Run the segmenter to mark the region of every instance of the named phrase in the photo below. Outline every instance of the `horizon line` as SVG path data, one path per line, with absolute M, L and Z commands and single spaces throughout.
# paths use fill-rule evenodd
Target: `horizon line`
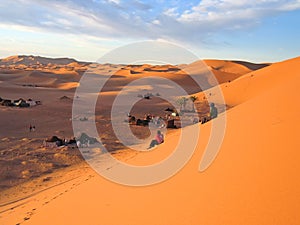
M 15 54 L 17 55 L 13 55 L 5 56 L 0 58 L 0 61 L 13 57 L 38 57 L 48 59 L 52 59 L 56 60 L 63 59 L 68 59 L 73 60 L 80 63 L 92 63 L 103 64 L 122 65 L 143 65 L 147 64 L 152 65 L 169 65 L 167 64 L 153 64 L 148 62 L 146 63 L 135 63 L 131 64 L 121 63 L 101 62 L 86 60 L 77 59 L 76 57 L 68 56 L 53 56 L 38 54 L 37 55 L 31 54 Z M 188 62 L 190 63 L 181 63 L 184 64 L 190 64 L 198 61 L 213 60 L 223 61 L 238 62 L 245 62 L 255 64 L 271 64 L 280 62 L 300 57 L 300 55 L 298 56 L 289 58 L 279 61 L 269 61 L 257 62 L 244 59 L 240 59 L 238 58 L 234 59 L 230 58 L 199 58 L 199 60 Z

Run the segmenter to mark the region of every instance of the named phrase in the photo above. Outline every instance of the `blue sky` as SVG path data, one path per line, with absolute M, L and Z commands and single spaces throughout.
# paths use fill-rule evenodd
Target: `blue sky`
M 95 61 L 103 55 L 113 49 L 136 41 L 153 40 L 163 40 L 178 44 L 194 52 L 198 57 L 203 59 L 212 58 L 246 60 L 256 62 L 273 62 L 295 57 L 300 55 L 300 32 L 299 28 L 300 14 L 300 0 L 216 0 L 188 1 L 176 0 L 172 1 L 158 0 L 143 1 L 138 0 L 32 0 L 0 0 L 0 58 L 20 54 L 29 54 L 56 57 L 69 57 L 87 61 Z

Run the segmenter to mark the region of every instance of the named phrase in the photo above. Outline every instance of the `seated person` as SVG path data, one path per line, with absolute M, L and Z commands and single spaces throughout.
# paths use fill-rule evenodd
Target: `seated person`
M 164 142 L 164 135 L 160 132 L 162 131 L 158 130 L 156 136 L 155 135 L 155 139 L 152 140 L 149 147 L 147 148 L 149 149 L 155 147 L 155 146 L 160 144 Z
M 210 106 L 210 119 L 212 119 L 217 118 L 218 114 L 218 112 L 217 108 L 216 108 L 214 103 L 211 103 Z

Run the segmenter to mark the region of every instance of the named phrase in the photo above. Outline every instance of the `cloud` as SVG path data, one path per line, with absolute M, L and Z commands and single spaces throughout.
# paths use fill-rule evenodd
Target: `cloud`
M 174 1 L 152 0 L 148 1 L 134 0 L 125 1 L 121 0 L 67 0 L 63 1 L 55 0 L 17 0 L 13 1 L 5 0 L 0 2 L 0 24 L 10 24 L 52 32 L 64 33 L 114 39 L 118 40 L 123 39 L 127 40 L 142 39 L 161 39 L 182 42 L 204 42 L 214 34 L 226 30 L 244 29 L 258 24 L 263 18 L 285 12 L 300 9 L 300 0 L 255 0 L 251 1 L 243 0 L 212 0 L 192 1 L 188 3 L 185 1 Z
M 108 0 L 109 3 L 113 3 L 119 5 L 121 1 L 119 0 Z
M 200 22 L 202 21 L 219 22 L 224 19 L 225 23 L 232 20 L 239 21 L 243 21 L 247 20 L 250 21 L 254 19 L 260 19 L 267 16 L 280 12 L 300 9 L 300 0 L 290 0 L 286 1 L 278 0 L 255 0 L 251 1 L 243 0 L 202 0 L 197 6 L 193 7 L 191 11 L 182 14 L 178 19 L 179 21 L 186 22 Z
M 171 38 L 183 42 L 200 43 L 200 42 L 204 43 L 214 35 L 218 35 L 228 31 L 232 32 L 236 30 L 245 30 L 252 27 L 258 26 L 264 18 L 274 16 L 286 12 L 300 9 L 300 0 L 255 0 L 251 1 L 245 0 L 204 0 L 188 9 L 187 9 L 180 13 L 179 8 L 175 6 L 164 11 L 163 15 L 159 17 L 160 27 L 167 27 L 170 29 L 161 30 L 161 34 L 165 35 L 166 38 Z
M 164 14 L 167 16 L 172 17 L 176 17 L 180 14 L 177 12 L 177 8 L 175 6 L 174 8 L 170 8 L 164 11 Z

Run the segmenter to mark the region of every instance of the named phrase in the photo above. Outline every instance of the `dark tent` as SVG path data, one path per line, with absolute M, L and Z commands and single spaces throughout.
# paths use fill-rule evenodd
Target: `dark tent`
M 62 143 L 62 139 L 61 139 L 56 136 L 52 136 L 51 138 L 46 139 L 46 142 L 52 142 L 61 141 Z
M 80 143 L 85 144 L 87 144 L 89 141 L 89 144 L 94 144 L 98 142 L 99 141 L 95 138 L 89 137 L 86 133 L 82 133 L 80 137 L 75 140 L 80 141 Z
M 55 142 L 57 146 L 62 146 L 63 144 L 63 140 L 57 137 L 57 136 L 53 136 L 50 138 L 46 139 L 46 142 L 53 142 L 51 143 Z
M 177 128 L 175 124 L 175 120 L 173 118 L 172 120 L 168 120 L 167 123 L 167 128 Z
M 173 112 L 175 110 L 173 110 L 169 108 L 168 108 L 164 111 L 169 112 Z
M 26 101 L 22 101 L 19 105 L 19 107 L 23 108 L 26 107 L 30 107 L 30 104 L 25 102 Z
M 144 120 L 138 119 L 136 121 L 136 125 L 139 126 L 148 126 L 149 125 L 149 121 L 148 120 Z
M 14 105 L 11 100 L 4 99 L 2 102 L 2 105 L 5 106 L 14 106 Z

